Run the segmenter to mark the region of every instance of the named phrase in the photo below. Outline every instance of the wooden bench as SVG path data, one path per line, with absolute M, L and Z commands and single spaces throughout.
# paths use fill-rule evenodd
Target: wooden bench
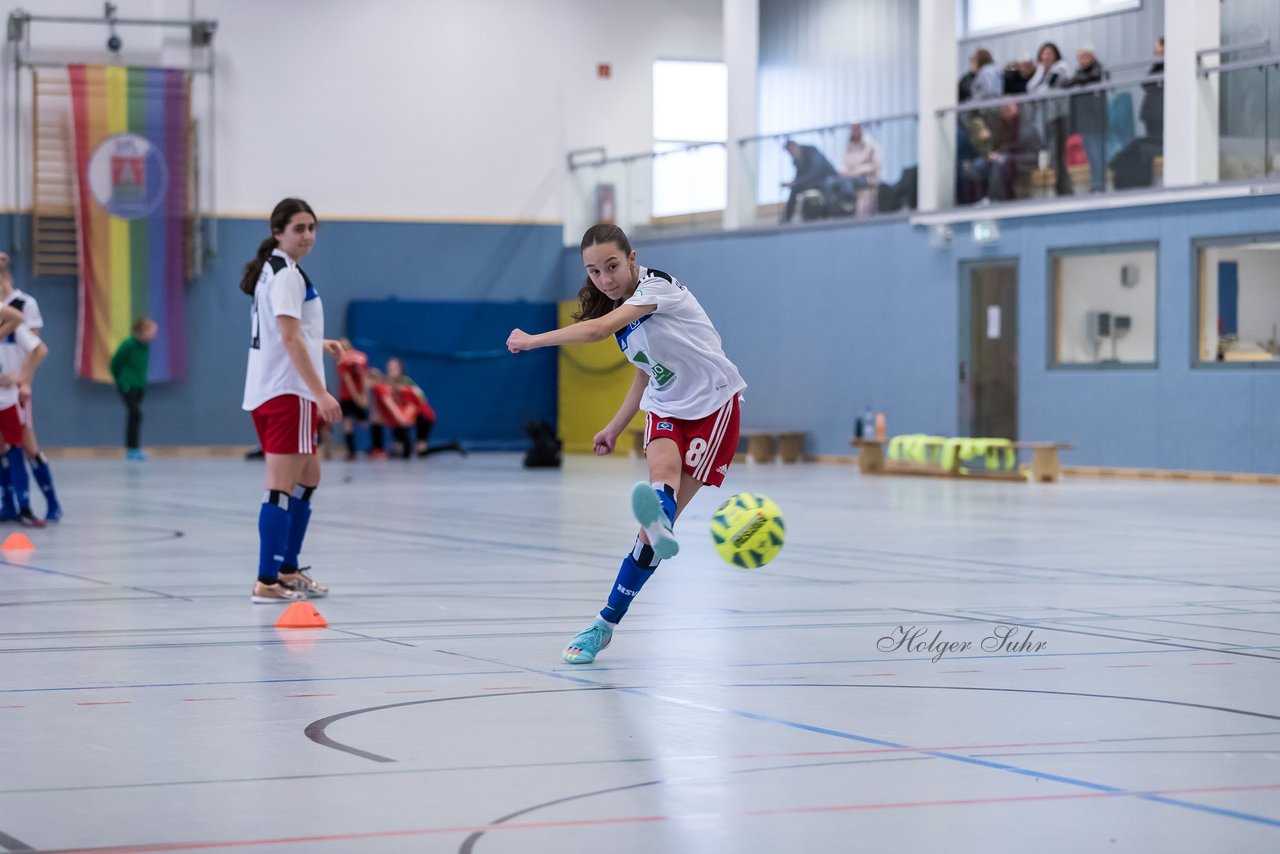
M 865 474 L 904 474 L 1012 481 L 1055 482 L 1060 479 L 1059 451 L 1072 449 L 1071 444 L 1047 442 L 1011 442 L 1007 445 L 1015 451 L 1031 450 L 1032 457 L 1027 471 L 970 469 L 964 465 L 959 453 L 941 456 L 937 461 L 894 460 L 886 458 L 886 441 L 855 439 L 850 443 L 859 449 L 859 470 Z
M 741 430 L 739 439 L 746 439 L 748 456 L 752 461 L 762 463 L 772 462 L 776 457 L 780 457 L 783 462 L 792 463 L 802 460 L 804 439 L 807 433 L 803 431 L 761 430 Z M 634 456 L 644 457 L 644 429 L 631 427 L 628 431 L 632 438 L 631 452 Z
M 753 462 L 762 463 L 773 462 L 776 456 L 786 463 L 793 463 L 801 460 L 803 456 L 803 448 L 806 431 L 767 430 L 753 429 L 740 431 L 740 438 L 746 439 L 748 456 Z

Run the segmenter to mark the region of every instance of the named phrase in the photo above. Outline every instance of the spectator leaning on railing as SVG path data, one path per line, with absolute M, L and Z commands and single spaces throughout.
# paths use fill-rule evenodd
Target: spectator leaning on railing
M 880 179 L 880 151 L 878 143 L 864 130 L 861 124 L 854 123 L 842 160 L 838 181 L 842 191 L 856 193 L 856 216 L 862 218 L 876 213 Z
M 1101 192 L 1105 187 L 1106 174 L 1105 149 L 1105 138 L 1107 126 L 1106 92 L 1091 92 L 1071 97 L 1071 129 L 1080 135 L 1089 164 L 1091 192 Z M 1104 81 L 1104 67 L 1098 60 L 1091 45 L 1085 45 L 1076 50 L 1077 69 L 1066 85 L 1070 88 L 1088 87 Z
M 810 189 L 824 190 L 828 179 L 836 176 L 836 170 L 822 153 L 813 145 L 802 145 L 792 140 L 786 140 L 785 147 L 793 161 L 796 171 L 795 177 L 790 183 L 784 183 L 790 190 L 784 213 L 781 219 L 782 224 L 789 222 L 794 213 L 799 195 Z

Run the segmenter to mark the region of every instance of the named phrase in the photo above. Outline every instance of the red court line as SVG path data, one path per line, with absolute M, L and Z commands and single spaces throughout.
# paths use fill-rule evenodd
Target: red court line
M 867 674 L 849 674 L 849 678 L 862 678 L 895 676 L 897 674 L 891 673 L 869 673 Z
M 78 702 L 77 705 L 82 706 L 113 705 L 111 704 L 131 704 L 133 701 L 92 701 L 88 702 Z
M 743 814 L 749 816 L 759 816 L 880 809 L 992 804 L 1007 803 L 1130 797 L 1163 796 L 1268 790 L 1280 789 L 1280 784 L 1223 787 L 1210 787 L 1157 790 L 1077 793 L 946 800 L 918 802 L 837 805 L 822 807 L 798 807 L 751 811 Z
M 286 695 L 286 697 L 293 698 L 322 697 L 327 697 L 338 696 L 333 693 L 304 693 L 302 694 L 294 694 Z
M 70 849 L 61 849 L 47 854 L 142 854 L 149 852 L 184 851 L 271 845 L 378 839 L 427 835 L 472 833 L 649 823 L 673 820 L 687 821 L 701 818 L 716 819 L 794 815 L 827 812 L 982 805 L 1110 798 L 1160 796 L 1270 790 L 1280 789 L 1280 784 L 1244 786 L 1188 788 L 1160 790 L 1074 793 L 910 802 L 869 803 L 756 810 L 739 813 L 711 813 L 675 816 L 645 816 L 430 828 L 420 828 L 359 833 L 212 842 L 167 843 Z
M 26 708 L 26 705 L 7 705 L 3 706 L 0 706 L 0 709 L 13 709 Z

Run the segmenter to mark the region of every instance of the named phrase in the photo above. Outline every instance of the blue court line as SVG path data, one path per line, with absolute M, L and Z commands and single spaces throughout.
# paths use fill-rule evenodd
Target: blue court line
M 916 750 L 909 745 L 807 724 L 752 712 L 676 699 L 638 688 L 614 687 L 613 690 L 663 702 L 714 712 L 871 745 L 915 752 L 922 755 L 953 761 L 1112 794 L 1131 796 L 1154 802 L 1280 828 L 1280 820 L 1252 814 L 1112 786 L 979 758 L 932 750 Z M 608 687 L 588 679 L 557 673 L 526 668 L 530 672 L 589 686 Z

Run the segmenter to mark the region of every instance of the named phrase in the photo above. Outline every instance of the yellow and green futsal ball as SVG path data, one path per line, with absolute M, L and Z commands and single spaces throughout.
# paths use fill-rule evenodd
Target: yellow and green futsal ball
M 765 565 L 775 558 L 781 549 L 785 538 L 785 524 L 779 507 L 766 496 L 750 493 L 740 493 L 723 502 L 713 515 L 710 528 L 712 540 L 718 554 L 728 563 L 744 569 L 754 569 Z

